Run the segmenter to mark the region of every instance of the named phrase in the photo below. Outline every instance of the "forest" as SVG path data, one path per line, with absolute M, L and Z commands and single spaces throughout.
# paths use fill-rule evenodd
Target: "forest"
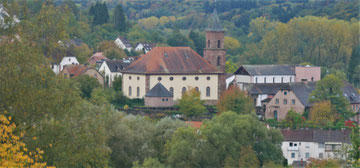
M 220 111 L 212 119 L 204 120 L 202 128 L 196 129 L 180 121 L 169 118 L 155 119 L 144 116 L 128 115 L 116 109 L 130 103 L 121 93 L 121 78 L 113 88 L 102 88 L 95 84 L 90 86 L 83 83 L 91 83 L 89 78 L 66 79 L 53 73 L 49 67 L 50 63 L 60 61 L 64 56 L 75 55 L 81 63 L 85 63 L 94 52 L 104 52 L 108 58 L 119 59 L 129 56 L 137 56 L 143 53 L 125 51 L 114 45 L 113 41 L 120 35 L 126 37 L 133 46 L 139 42 L 153 42 L 160 46 L 190 46 L 201 55 L 205 44 L 205 30 L 208 16 L 216 9 L 226 31 L 225 44 L 228 53 L 227 72 L 232 74 L 240 64 L 310 64 L 322 67 L 324 77 L 346 80 L 359 87 L 360 81 L 359 12 L 359 1 L 343 0 L 326 0 L 322 1 L 302 0 L 248 0 L 244 1 L 228 0 L 207 1 L 173 0 L 152 1 L 120 0 L 91 1 L 85 0 L 42 0 L 22 1 L 0 0 L 1 7 L 9 13 L 0 26 L 0 119 L 1 132 L 0 166 L 9 167 L 42 167 L 46 166 L 67 167 L 224 167 L 279 167 L 286 166 L 281 150 L 282 135 L 278 129 L 268 129 L 255 115 L 255 110 L 250 100 L 243 92 L 230 91 L 224 96 L 216 108 Z M 202 103 L 184 99 L 184 108 L 191 106 L 189 114 L 203 111 Z M 359 159 L 360 151 L 351 150 L 351 156 Z M 81 40 L 81 45 L 68 44 L 69 40 Z M 236 105 L 229 103 L 237 99 L 240 103 Z M 15 17 L 19 19 L 18 23 L 14 22 Z

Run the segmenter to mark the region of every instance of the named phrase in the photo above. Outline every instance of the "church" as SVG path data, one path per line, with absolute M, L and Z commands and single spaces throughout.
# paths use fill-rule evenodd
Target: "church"
M 225 78 L 226 49 L 224 47 L 224 30 L 215 10 L 209 19 L 208 26 L 205 30 L 206 32 L 206 48 L 204 48 L 204 55 L 201 56 L 189 47 L 155 47 L 149 52 L 142 56 L 122 71 L 123 75 L 123 94 L 129 98 L 146 98 L 146 94 L 156 86 L 161 85 L 173 96 L 172 102 L 181 98 L 182 93 L 190 88 L 194 88 L 200 92 L 200 97 L 208 104 L 215 104 L 226 87 Z M 169 100 L 164 98 L 163 101 Z

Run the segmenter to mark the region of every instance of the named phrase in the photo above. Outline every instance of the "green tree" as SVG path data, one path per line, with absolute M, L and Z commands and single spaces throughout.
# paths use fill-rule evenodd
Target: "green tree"
M 199 33 L 192 30 L 191 30 L 189 34 L 189 38 L 194 42 L 196 52 L 200 54 L 201 55 L 203 55 L 203 50 L 206 46 L 205 45 L 205 36 Z
M 259 160 L 258 160 L 254 150 L 253 150 L 251 146 L 246 146 L 248 147 L 242 147 L 240 153 L 239 167 L 260 167 L 259 162 Z
M 249 114 L 254 113 L 254 106 L 253 101 L 249 96 L 248 97 L 246 92 L 240 90 L 239 88 L 235 87 L 231 87 L 225 91 L 221 96 L 220 99 L 217 104 L 217 107 L 220 112 L 232 111 L 237 113 L 240 114 Z
M 360 127 L 357 125 L 356 125 L 352 128 L 352 132 L 350 136 L 352 147 L 352 149 L 350 151 L 350 156 L 352 160 L 352 164 L 355 168 L 356 167 L 360 166 L 360 149 L 359 151 L 360 145 Z
M 113 84 L 112 84 L 115 91 L 122 91 L 122 76 L 118 76 L 114 78 Z
M 114 20 L 114 25 L 117 31 L 118 30 L 120 32 L 125 32 L 127 30 L 127 26 L 126 17 L 123 9 L 121 5 L 119 4 L 115 7 L 113 16 Z
M 289 110 L 286 116 L 285 120 L 287 125 L 286 127 L 289 127 L 293 129 L 298 129 L 304 122 L 305 124 L 305 118 L 299 113 L 298 113 L 292 109 L 290 110 Z
M 181 113 L 189 116 L 200 115 L 206 112 L 207 111 L 205 106 L 203 105 L 204 103 L 200 98 L 200 92 L 193 88 L 189 88 L 189 90 L 184 92 L 183 93 L 181 99 L 180 99 L 178 104 L 179 108 L 179 112 L 181 112 Z
M 142 165 L 139 165 L 139 162 L 137 161 L 133 163 L 133 168 L 165 168 L 165 166 L 161 163 L 157 160 L 159 159 L 153 158 L 145 158 L 145 159 Z
M 168 37 L 167 44 L 169 44 L 171 46 L 189 46 L 189 41 L 187 37 L 181 34 L 182 33 L 178 30 L 174 30 L 170 36 Z
M 344 85 L 344 84 L 337 76 L 330 74 L 321 80 L 317 82 L 315 90 L 310 94 L 310 102 L 330 101 L 331 104 L 334 105 L 337 112 L 342 118 L 347 119 L 351 117 L 352 113 L 349 108 L 349 101 L 343 96 L 343 92 L 342 89 Z
M 101 25 L 107 23 L 109 18 L 109 15 L 107 6 L 105 2 L 96 2 L 95 6 L 92 5 L 89 12 L 93 17 L 92 24 L 95 25 Z
M 80 75 L 80 76 L 73 78 L 79 85 L 79 90 L 80 88 L 82 98 L 90 99 L 91 97 L 92 92 L 95 88 L 100 87 L 100 85 L 99 81 L 95 78 L 88 75 Z
M 236 69 L 237 71 L 238 66 L 230 60 L 226 61 L 226 65 L 225 63 L 226 69 L 226 73 L 231 73 L 229 74 L 235 73 Z
M 330 125 L 334 123 L 337 117 L 336 111 L 334 107 L 332 106 L 330 101 L 325 101 L 321 102 L 318 102 L 313 105 L 310 111 L 310 121 L 312 121 L 315 125 L 322 126 L 326 126 Z

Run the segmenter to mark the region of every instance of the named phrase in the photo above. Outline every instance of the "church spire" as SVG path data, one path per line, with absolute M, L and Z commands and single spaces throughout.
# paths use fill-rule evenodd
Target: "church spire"
M 208 28 L 207 26 L 206 31 L 224 31 L 224 30 L 221 24 L 218 16 L 217 13 L 216 9 L 214 9 L 214 11 L 210 17 L 208 21 Z

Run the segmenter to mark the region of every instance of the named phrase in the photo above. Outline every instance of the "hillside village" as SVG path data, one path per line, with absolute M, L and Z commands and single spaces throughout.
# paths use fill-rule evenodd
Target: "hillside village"
M 359 139 L 360 135 L 360 91 L 356 68 L 347 74 L 333 67 L 346 65 L 326 66 L 313 60 L 293 62 L 279 55 L 278 59 L 283 61 L 254 63 L 250 59 L 243 62 L 234 58 L 237 52 L 242 50 L 229 26 L 229 21 L 222 20 L 223 11 L 218 13 L 216 7 L 205 15 L 206 26 L 190 32 L 189 37 L 193 43 L 182 43 L 178 45 L 170 45 L 181 38 L 181 32 L 174 31 L 167 42 L 144 39 L 134 39 L 128 31 L 120 31 L 109 40 L 98 40 L 96 50 L 89 50 L 90 44 L 77 37 L 52 41 L 32 40 L 31 32 L 20 32 L 23 24 L 30 24 L 4 10 L 6 6 L 11 9 L 25 4 L 6 4 L 0 6 L 0 21 L 4 33 L 0 39 L 0 54 L 4 63 L 2 77 L 0 101 L 2 127 L 17 131 L 9 123 L 14 122 L 24 134 L 6 133 L 29 144 L 29 150 L 38 150 L 39 155 L 45 152 L 43 160 L 26 154 L 37 165 L 55 165 L 59 167 L 139 167 L 192 167 L 356 167 L 360 165 Z M 360 65 L 358 42 L 355 42 L 349 64 Z M 89 12 L 107 8 L 105 2 L 93 2 Z M 93 161 L 80 159 L 87 153 L 93 153 L 100 150 L 98 158 Z M 125 20 L 124 12 L 120 4 L 114 8 L 114 14 Z M 71 151 L 69 157 L 56 155 L 58 159 L 50 153 Z M 50 5 L 54 15 L 63 9 Z M 14 144 L 19 142 L 1 139 L 5 143 Z M 3 17 L 8 18 L 15 17 L 7 24 Z M 124 30 L 125 22 L 116 26 Z M 9 167 L 0 160 L 0 166 Z M 93 14 L 92 21 L 96 22 L 96 14 Z M 25 162 L 18 162 L 26 166 L 32 165 Z M 246 48 L 245 56 L 252 50 Z M 63 134 L 55 135 L 57 130 Z M 236 41 L 230 43 L 229 38 Z M 31 51 L 33 54 L 25 58 Z M 8 76 L 14 76 L 14 81 Z

